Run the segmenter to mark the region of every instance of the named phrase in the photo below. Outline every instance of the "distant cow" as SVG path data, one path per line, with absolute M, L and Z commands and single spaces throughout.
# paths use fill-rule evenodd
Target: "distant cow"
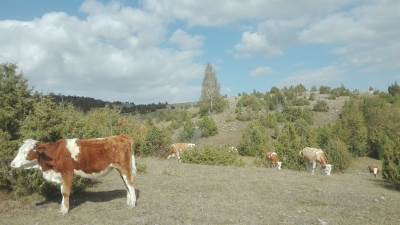
M 196 145 L 192 143 L 175 143 L 171 145 L 170 149 L 170 153 L 167 158 L 168 159 L 172 158 L 170 157 L 174 157 L 178 158 L 179 161 L 180 159 L 180 155 L 185 151 L 188 149 L 194 148 Z
M 320 149 L 307 147 L 300 151 L 299 154 L 305 160 L 308 172 L 310 170 L 309 168 L 311 164 L 312 166 L 312 175 L 314 175 L 315 168 L 317 163 L 320 164 L 321 167 L 326 175 L 330 175 L 332 169 L 332 165 L 328 163 L 325 153 Z
M 236 147 L 232 146 L 231 145 L 228 149 L 228 152 L 233 153 L 238 153 L 238 149 Z
M 267 152 L 266 155 L 266 160 L 271 162 L 271 163 L 273 167 L 278 169 L 279 171 L 281 168 L 282 162 L 280 160 L 277 153 L 275 152 Z
M 17 155 L 10 165 L 14 168 L 33 169 L 33 168 L 41 170 L 45 180 L 55 183 L 60 184 L 62 196 L 61 209 L 61 213 L 66 214 L 69 209 L 69 198 L 74 174 L 87 178 L 94 178 L 105 174 L 113 168 L 118 170 L 127 190 L 127 203 L 129 207 L 135 207 L 136 201 L 136 196 L 133 184 L 136 173 L 135 159 L 132 153 L 132 147 L 133 141 L 127 136 L 121 135 L 103 138 L 89 139 L 65 139 L 52 143 L 41 143 L 35 140 L 29 139 L 25 141 L 18 151 Z
M 378 166 L 373 166 L 369 165 L 368 168 L 370 173 L 373 173 L 376 179 L 378 172 L 379 174 L 380 170 Z

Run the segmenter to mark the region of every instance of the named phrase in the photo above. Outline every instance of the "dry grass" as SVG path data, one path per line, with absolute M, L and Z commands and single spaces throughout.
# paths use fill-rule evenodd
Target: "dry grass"
M 286 170 L 278 171 L 273 169 L 248 167 L 242 168 L 181 164 L 174 160 L 161 160 L 150 158 L 142 159 L 147 166 L 147 173 L 138 175 L 137 185 L 140 195 L 137 206 L 134 210 L 126 208 L 125 193 L 122 182 L 116 173 L 111 173 L 98 184 L 84 193 L 72 196 L 72 209 L 67 216 L 60 216 L 58 202 L 45 202 L 35 206 L 35 201 L 26 205 L 16 204 L 14 200 L 1 198 L 0 206 L 0 224 L 160 224 L 325 224 L 395 224 L 400 224 L 400 192 L 386 187 L 381 178 L 374 179 L 365 168 L 371 161 L 367 159 L 357 160 L 348 172 L 327 177 L 319 175 L 311 176 L 304 172 Z

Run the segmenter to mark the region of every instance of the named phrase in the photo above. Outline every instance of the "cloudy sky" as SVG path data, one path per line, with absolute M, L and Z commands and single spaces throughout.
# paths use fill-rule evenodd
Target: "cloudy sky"
M 400 0 L 333 0 L 329 1 L 313 0 L 162 0 L 119 1 L 79 0 L 62 1 L 44 0 L 31 1 L 19 0 L 4 0 L 0 8 L 0 61 L 17 63 L 32 87 L 45 93 L 50 92 L 140 103 L 164 101 L 173 102 L 193 101 L 199 98 L 202 78 L 206 64 L 211 62 L 215 66 L 223 94 L 236 95 L 240 92 L 254 90 L 265 91 L 274 86 L 282 87 L 302 83 L 309 88 L 313 85 L 345 86 L 365 90 L 370 86 L 383 90 L 394 81 L 400 81 Z

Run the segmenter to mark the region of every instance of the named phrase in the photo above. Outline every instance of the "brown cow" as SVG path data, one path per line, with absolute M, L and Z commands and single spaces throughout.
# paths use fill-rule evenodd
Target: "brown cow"
M 278 169 L 279 171 L 281 168 L 282 162 L 280 160 L 277 153 L 275 152 L 267 152 L 266 156 L 266 160 L 271 162 L 273 167 Z
M 196 147 L 195 146 L 195 144 L 191 143 L 175 143 L 171 145 L 170 149 L 170 153 L 167 159 L 171 159 L 169 158 L 174 157 L 178 158 L 179 161 L 180 159 L 180 155 L 185 151 L 188 149 Z
M 368 168 L 370 173 L 373 173 L 376 179 L 378 172 L 379 174 L 380 170 L 378 166 L 373 166 L 369 165 Z
M 36 168 L 41 170 L 45 180 L 55 183 L 60 184 L 63 197 L 61 205 L 61 213 L 66 214 L 69 209 L 69 198 L 74 174 L 87 178 L 94 178 L 105 174 L 113 168 L 118 170 L 127 190 L 127 203 L 129 207 L 135 207 L 136 201 L 136 196 L 134 186 L 134 178 L 136 171 L 135 159 L 132 150 L 133 141 L 127 136 L 122 135 L 103 138 L 89 139 L 65 139 L 52 143 L 39 143 L 38 141 L 30 139 L 25 141 L 18 151 L 17 155 L 10 165 L 14 168 L 30 169 Z

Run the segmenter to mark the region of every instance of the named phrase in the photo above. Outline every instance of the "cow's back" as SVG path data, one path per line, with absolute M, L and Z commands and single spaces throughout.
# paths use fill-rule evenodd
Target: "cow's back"
M 118 136 L 113 136 L 104 138 L 86 139 L 81 139 L 76 142 L 79 148 L 79 154 L 77 158 L 77 168 L 84 171 L 88 173 L 99 171 L 106 169 L 110 164 L 120 163 L 130 159 L 131 155 L 132 140 L 129 137 L 122 135 Z

